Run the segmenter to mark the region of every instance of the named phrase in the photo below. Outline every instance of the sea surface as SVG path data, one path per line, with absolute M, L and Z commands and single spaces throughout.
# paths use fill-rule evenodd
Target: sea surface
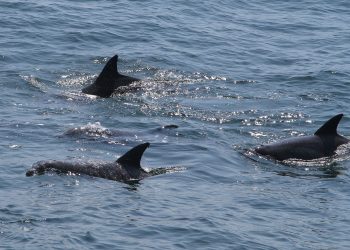
M 156 0 L 53 1 L 43 0 L 32 1 L 0 0 L 0 153 L 0 249 L 300 249 L 350 249 L 350 145 L 339 148 L 336 156 L 309 162 L 277 162 L 254 155 L 252 148 L 288 137 L 313 134 L 323 123 L 336 114 L 345 113 L 338 127 L 339 134 L 350 137 L 350 1 L 280 1 L 272 0 L 232 1 L 228 0 L 212 1 Z M 131 148 L 143 142 L 151 142 L 142 159 L 142 167 L 148 170 L 160 167 L 175 167 L 176 171 L 148 178 L 132 185 L 88 176 L 50 173 L 26 178 L 26 170 L 39 160 L 97 160 L 114 161 Z M 118 68 L 121 73 L 142 79 L 138 89 L 106 99 L 83 95 L 80 90 L 94 81 L 108 59 L 119 54 Z

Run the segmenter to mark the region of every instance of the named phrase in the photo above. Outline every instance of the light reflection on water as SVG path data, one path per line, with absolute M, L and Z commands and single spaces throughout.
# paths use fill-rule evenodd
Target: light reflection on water
M 313 134 L 318 125 L 339 112 L 345 115 L 339 127 L 339 133 L 349 137 L 349 87 L 348 26 L 345 2 L 309 3 L 252 1 L 248 3 L 227 1 L 215 2 L 119 1 L 61 3 L 3 1 L 1 5 L 0 36 L 0 84 L 3 94 L 0 103 L 1 164 L 0 169 L 0 249 L 115 249 L 198 249 L 330 249 L 347 249 L 349 232 L 348 166 L 349 146 L 339 147 L 336 156 L 311 162 L 292 161 L 280 163 L 251 154 L 248 150 L 258 145 L 294 136 Z M 142 159 L 142 165 L 150 171 L 157 167 L 181 166 L 181 170 L 148 178 L 131 185 L 80 175 L 60 175 L 52 173 L 31 178 L 25 176 L 25 172 L 35 162 L 48 159 L 114 161 L 129 148 L 145 141 L 152 143 Z M 118 67 L 121 73 L 144 79 L 127 92 L 105 100 L 82 94 L 80 89 L 92 82 L 108 59 L 118 53 L 120 60 Z

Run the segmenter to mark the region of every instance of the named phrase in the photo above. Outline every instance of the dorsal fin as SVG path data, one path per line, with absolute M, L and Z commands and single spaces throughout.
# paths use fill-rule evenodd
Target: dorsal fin
M 103 86 L 104 85 L 109 84 L 115 79 L 119 76 L 119 74 L 117 66 L 118 59 L 118 55 L 114 55 L 106 64 L 101 72 L 95 81 L 95 84 Z
M 137 170 L 141 169 L 141 165 L 140 164 L 141 158 L 145 150 L 149 147 L 150 143 L 143 143 L 145 144 L 141 144 L 133 148 L 126 153 L 117 160 L 117 163 L 121 164 L 122 166 L 128 170 Z
M 117 61 L 118 63 L 118 55 L 115 55 L 108 61 L 99 75 L 94 82 L 94 83 L 82 89 L 82 92 L 86 94 L 94 95 L 106 98 L 111 96 L 119 87 L 131 85 L 130 84 L 135 81 L 139 81 L 139 79 L 132 77 L 123 75 L 118 72 Z
M 338 114 L 330 119 L 319 128 L 315 133 L 315 135 L 319 136 L 326 135 L 337 135 L 337 127 L 340 121 L 343 116 L 343 114 Z

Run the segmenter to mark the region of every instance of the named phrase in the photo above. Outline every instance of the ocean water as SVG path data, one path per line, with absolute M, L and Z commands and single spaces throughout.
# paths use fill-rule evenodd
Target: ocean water
M 261 144 L 293 136 L 313 134 L 326 120 L 339 113 L 345 113 L 338 129 L 341 135 L 350 137 L 349 95 L 350 91 L 350 4 L 346 1 L 181 1 L 125 1 L 50 1 L 46 0 L 28 1 L 2 0 L 0 4 L 0 133 L 1 137 L 0 192 L 0 249 L 350 249 L 349 146 L 341 147 L 337 156 L 312 162 L 279 163 L 252 155 L 249 150 Z M 98 178 L 50 173 L 40 176 L 26 177 L 25 173 L 35 161 L 52 159 L 65 160 L 115 160 L 130 148 L 142 142 L 150 142 L 151 146 L 143 155 L 142 166 L 147 169 L 171 166 L 179 166 L 179 171 L 143 179 L 139 184 L 131 185 Z M 79 90 L 93 82 L 107 60 L 115 54 L 119 54 L 118 68 L 122 73 L 143 79 L 138 91 L 103 99 L 83 95 Z M 178 125 L 173 129 L 161 129 L 167 125 Z

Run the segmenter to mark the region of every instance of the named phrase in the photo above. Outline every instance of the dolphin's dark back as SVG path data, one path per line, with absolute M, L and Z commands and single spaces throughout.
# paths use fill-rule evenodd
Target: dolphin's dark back
M 145 143 L 137 146 L 133 148 L 126 153 L 122 156 L 115 162 L 77 162 L 55 161 L 40 161 L 34 164 L 32 168 L 27 171 L 26 175 L 31 176 L 35 174 L 42 174 L 50 170 L 56 171 L 61 173 L 65 173 L 69 172 L 77 174 L 83 174 L 113 180 L 125 182 L 132 180 L 139 180 L 144 178 L 148 176 L 155 175 L 148 173 L 142 169 L 140 164 L 141 158 L 143 154 L 146 149 L 151 144 Z
M 297 159 L 310 160 L 326 156 L 330 156 L 334 150 L 334 147 L 330 151 L 330 147 L 318 136 L 313 135 L 311 136 L 306 136 L 296 137 L 285 139 L 281 141 L 261 146 L 255 149 L 256 152 L 261 155 L 266 155 L 275 159 L 281 161 L 288 159 Z
M 108 61 L 99 75 L 93 84 L 82 89 L 82 92 L 86 94 L 94 95 L 106 98 L 111 96 L 116 89 L 123 86 L 129 86 L 132 82 L 139 81 L 139 79 L 123 75 L 118 72 L 117 65 L 118 59 L 118 55 L 115 55 Z
M 338 146 L 349 142 L 349 140 L 342 136 L 337 133 L 337 128 L 340 121 L 344 114 L 338 114 L 330 119 L 326 122 L 316 131 L 314 135 L 310 136 L 304 136 L 285 139 L 281 141 L 261 146 L 255 149 L 256 153 L 263 155 L 267 155 L 275 159 L 280 160 L 284 160 L 293 158 L 295 159 L 310 160 L 333 155 Z

